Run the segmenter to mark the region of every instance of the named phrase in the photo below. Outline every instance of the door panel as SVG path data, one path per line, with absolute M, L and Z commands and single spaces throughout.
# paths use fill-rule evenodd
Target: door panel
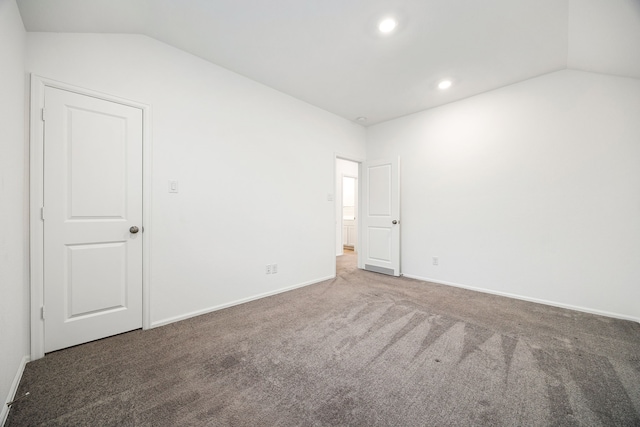
M 126 192 L 126 157 L 126 117 L 119 117 L 92 111 L 86 111 L 75 108 L 68 108 L 67 112 L 71 135 L 69 135 L 69 177 L 70 183 L 69 201 L 71 205 L 68 218 L 117 218 L 124 219 L 125 214 Z
M 77 245 L 67 245 L 65 288 L 67 308 L 66 315 L 68 319 L 75 319 L 84 316 L 121 308 L 126 308 L 126 264 L 127 260 L 126 247 L 126 242 L 117 242 L 113 243 L 100 243 Z
M 364 166 L 364 182 L 365 208 L 362 216 L 364 233 L 363 238 L 364 254 L 364 269 L 396 276 L 400 276 L 400 212 L 399 189 L 399 159 L 391 159 L 372 162 L 367 162 Z
M 384 262 L 391 262 L 392 258 L 391 254 L 392 252 L 392 233 L 390 227 L 368 227 L 369 235 L 369 259 Z
M 142 327 L 142 239 L 140 234 L 129 233 L 130 226 L 142 227 L 142 111 L 136 108 L 63 90 L 47 87 L 45 91 L 44 158 L 44 260 L 45 353 Z
M 392 210 L 391 189 L 391 164 L 383 164 L 381 165 L 369 166 L 367 170 L 369 179 L 368 196 L 368 212 L 370 216 L 375 217 L 377 216 L 384 217 L 391 215 Z

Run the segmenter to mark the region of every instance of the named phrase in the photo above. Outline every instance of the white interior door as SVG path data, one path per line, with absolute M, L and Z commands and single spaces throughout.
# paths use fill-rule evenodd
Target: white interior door
M 45 353 L 142 327 L 142 110 L 128 106 L 47 86 L 45 90 L 44 131 L 44 321 Z
M 368 162 L 364 163 L 363 186 L 363 204 L 361 217 L 363 221 L 363 268 L 367 270 L 396 276 L 400 276 L 400 220 L 399 179 L 399 158 Z

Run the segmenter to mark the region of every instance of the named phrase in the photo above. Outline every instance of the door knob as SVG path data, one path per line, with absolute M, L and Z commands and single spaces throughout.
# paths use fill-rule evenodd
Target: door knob
M 139 232 L 139 228 L 136 226 L 132 226 L 133 227 L 130 227 L 129 231 L 131 232 L 129 233 L 135 234 Z
M 393 220 L 392 223 L 393 224 L 395 225 L 399 222 L 397 220 Z

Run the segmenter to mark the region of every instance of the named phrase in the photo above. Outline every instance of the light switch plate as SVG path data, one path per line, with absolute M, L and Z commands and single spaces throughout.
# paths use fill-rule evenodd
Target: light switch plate
M 168 183 L 168 189 L 169 193 L 178 193 L 178 181 L 176 180 L 169 180 Z

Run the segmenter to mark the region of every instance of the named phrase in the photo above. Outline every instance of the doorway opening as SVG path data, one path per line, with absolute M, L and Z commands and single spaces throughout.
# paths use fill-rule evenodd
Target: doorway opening
M 357 262 L 359 246 L 359 184 L 360 186 L 359 174 L 360 164 L 355 161 L 337 157 L 335 165 L 336 177 L 335 176 L 336 187 L 335 192 L 336 196 L 335 200 L 336 212 L 336 244 L 337 272 L 346 268 L 357 268 Z

